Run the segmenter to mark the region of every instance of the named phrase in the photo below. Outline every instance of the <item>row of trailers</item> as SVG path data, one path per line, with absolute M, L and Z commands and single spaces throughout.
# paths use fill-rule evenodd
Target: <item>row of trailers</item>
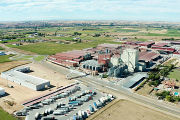
M 67 120 L 83 120 L 87 118 L 88 116 L 92 114 L 96 111 L 104 106 L 108 103 L 115 99 L 115 97 L 110 94 L 106 95 L 108 96 L 104 96 L 100 98 L 93 103 L 93 105 L 90 105 L 89 103 L 89 110 L 88 108 L 87 112 L 83 110 L 79 110 L 78 113 L 74 114 L 73 117 L 72 117 L 69 119 Z
M 42 101 L 40 102 L 42 103 L 40 103 L 26 107 L 22 110 L 14 113 L 16 114 L 14 115 L 21 116 L 26 116 L 30 110 L 36 109 L 40 109 L 39 108 L 44 106 L 45 105 L 49 105 L 54 102 L 58 99 L 64 98 L 77 91 L 81 89 L 79 86 L 75 86 L 75 87 L 66 91 L 65 91 L 62 93 L 58 95 L 52 96 Z M 47 115 L 52 113 L 54 111 L 50 108 L 48 109 L 46 109 L 40 114 L 38 111 L 35 115 L 35 120 L 39 120 L 41 117 L 41 120 L 52 120 L 55 118 L 53 117 L 47 117 Z M 58 103 L 56 107 L 54 108 L 57 109 L 57 106 L 62 105 L 61 103 Z
M 67 106 L 65 106 L 65 104 L 60 103 L 56 105 L 56 107 L 53 113 L 55 115 L 64 115 L 70 112 L 74 109 L 75 109 L 75 106 L 79 106 L 83 104 L 83 102 L 86 102 L 92 99 L 92 97 L 97 93 L 91 90 L 86 90 L 84 91 L 83 92 L 72 97 L 69 97 L 69 101 Z

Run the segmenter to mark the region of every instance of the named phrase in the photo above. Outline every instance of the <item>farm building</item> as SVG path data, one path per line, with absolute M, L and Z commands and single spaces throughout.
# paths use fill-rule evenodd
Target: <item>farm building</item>
M 160 53 L 164 52 L 168 53 L 172 53 L 176 50 L 174 48 L 168 47 L 158 47 L 154 46 L 154 48 L 152 45 L 152 49 L 153 49 L 160 52 Z
M 166 40 L 168 41 L 162 41 L 165 43 L 169 43 L 167 44 L 171 46 L 176 45 L 180 45 L 180 41 L 170 41 Z
M 139 45 L 137 44 L 142 43 L 142 41 L 128 41 L 121 44 L 130 45 Z
M 55 55 L 50 56 L 49 58 L 53 60 L 63 61 L 70 62 L 79 63 L 83 60 L 86 60 L 91 59 L 91 53 L 83 50 L 75 50 L 66 52 L 60 53 L 58 53 Z
M 1 77 L 10 81 L 14 82 L 18 84 L 26 87 L 37 91 L 43 89 L 47 86 L 48 88 L 50 85 L 50 81 L 40 78 L 30 75 L 26 74 L 26 73 L 30 71 L 30 67 L 20 67 L 22 68 L 11 69 L 13 70 L 1 73 Z
M 115 44 L 111 44 L 103 43 L 105 44 L 101 44 L 97 45 L 98 50 L 99 49 L 102 49 L 109 48 L 107 49 L 112 48 L 116 49 L 120 47 L 122 45 Z
M 5 93 L 4 88 L 1 88 L 0 86 L 0 95 L 4 95 Z
M 148 48 L 152 48 L 150 47 L 156 43 L 154 42 L 142 42 L 137 44 L 140 46 L 144 46 Z
M 147 52 L 143 51 L 145 52 L 139 52 L 139 62 L 144 62 L 147 64 L 145 65 L 152 64 L 152 61 L 159 58 L 160 55 L 154 52 L 149 52 L 151 53 Z
M 0 56 L 3 55 L 7 55 L 2 51 L 0 51 Z
M 153 47 L 151 48 L 156 47 L 167 47 L 168 45 L 168 43 L 164 43 L 161 42 L 157 43 L 151 46 Z

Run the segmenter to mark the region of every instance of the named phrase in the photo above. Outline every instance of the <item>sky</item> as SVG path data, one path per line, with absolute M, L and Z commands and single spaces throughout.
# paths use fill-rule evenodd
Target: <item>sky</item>
M 123 20 L 144 21 L 175 21 L 180 22 L 180 0 L 0 0 L 0 21 L 19 21 L 42 20 Z

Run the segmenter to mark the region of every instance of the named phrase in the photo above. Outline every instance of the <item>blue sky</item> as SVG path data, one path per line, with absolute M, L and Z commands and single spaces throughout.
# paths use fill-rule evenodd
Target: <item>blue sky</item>
M 0 21 L 16 21 L 39 20 L 133 20 L 154 21 L 175 21 L 180 22 L 180 0 L 0 0 Z

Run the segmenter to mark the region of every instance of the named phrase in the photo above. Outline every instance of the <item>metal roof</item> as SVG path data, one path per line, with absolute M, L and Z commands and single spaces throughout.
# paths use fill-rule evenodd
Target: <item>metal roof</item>
M 0 90 L 4 90 L 4 88 L 0 87 Z
M 155 42 L 141 42 L 143 43 L 138 43 L 138 45 L 143 45 L 147 46 L 148 45 L 155 44 Z
M 161 42 L 157 43 L 151 46 L 154 47 L 163 47 L 167 45 L 168 45 L 168 43 L 164 43 Z
M 128 87 L 128 88 L 135 84 L 137 82 L 144 77 L 147 77 L 147 74 L 139 74 L 129 80 L 125 85 L 122 86 L 127 87 Z
M 147 62 L 152 60 L 160 56 L 161 55 L 154 52 L 151 52 L 149 53 L 145 51 L 143 52 L 139 52 L 139 60 L 143 60 Z

